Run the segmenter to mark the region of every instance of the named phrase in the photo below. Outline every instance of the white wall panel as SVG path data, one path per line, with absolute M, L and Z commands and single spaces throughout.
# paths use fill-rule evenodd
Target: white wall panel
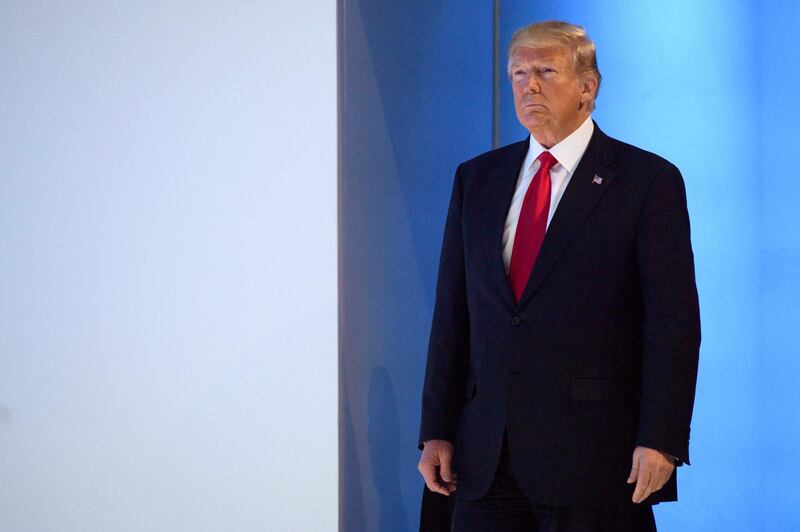
M 0 274 L 0 531 L 44 532 L 336 530 L 337 522 L 336 2 L 109 2 L 10 1 L 0 4 Z

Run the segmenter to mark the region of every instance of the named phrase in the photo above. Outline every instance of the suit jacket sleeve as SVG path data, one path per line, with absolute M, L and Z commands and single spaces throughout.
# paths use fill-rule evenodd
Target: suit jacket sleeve
M 429 439 L 453 440 L 456 422 L 462 402 L 469 358 L 469 317 L 467 305 L 464 248 L 461 220 L 463 199 L 462 166 L 458 167 L 455 178 L 446 220 L 439 266 L 435 304 L 429 344 L 423 392 L 419 446 Z
M 700 320 L 684 182 L 678 169 L 669 163 L 654 179 L 644 202 L 637 229 L 637 263 L 643 297 L 643 333 L 642 390 L 637 444 L 673 454 L 681 462 L 689 463 L 689 433 L 694 399 L 700 340 Z

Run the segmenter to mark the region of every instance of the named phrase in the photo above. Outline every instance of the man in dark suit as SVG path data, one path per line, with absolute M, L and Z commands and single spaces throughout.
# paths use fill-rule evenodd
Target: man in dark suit
M 652 504 L 677 499 L 675 466 L 689 462 L 688 446 L 700 341 L 699 314 L 684 184 L 678 168 L 658 156 L 606 136 L 590 118 L 600 83 L 594 45 L 580 26 L 547 21 L 520 29 L 511 40 L 508 65 L 518 119 L 532 133 L 529 139 L 481 155 L 458 166 L 445 227 L 423 394 L 419 469 L 431 491 L 454 496 L 453 530 L 482 532 L 544 530 L 593 531 L 655 531 Z

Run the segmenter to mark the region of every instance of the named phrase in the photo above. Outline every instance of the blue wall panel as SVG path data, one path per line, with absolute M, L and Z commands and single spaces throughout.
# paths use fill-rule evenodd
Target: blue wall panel
M 754 144 L 757 169 L 751 178 L 759 182 L 761 204 L 762 312 L 761 317 L 763 325 L 761 350 L 763 362 L 762 436 L 760 462 L 762 472 L 763 530 L 800 530 L 800 486 L 795 478 L 800 469 L 800 394 L 797 389 L 800 378 L 800 336 L 797 331 L 800 320 L 800 206 L 797 174 L 800 167 L 800 101 L 797 96 L 797 87 L 800 83 L 800 40 L 797 30 L 800 19 L 800 5 L 795 2 L 773 2 L 762 3 L 758 12 L 758 60 L 746 72 L 758 81 L 760 121 Z
M 513 30 L 532 21 L 557 18 L 585 25 L 597 44 L 604 80 L 594 117 L 606 133 L 665 156 L 681 168 L 687 185 L 701 303 L 703 341 L 692 437 L 693 465 L 680 470 L 680 503 L 659 505 L 656 510 L 660 531 L 800 530 L 800 488 L 793 478 L 800 469 L 800 425 L 797 383 L 800 379 L 800 342 L 795 334 L 800 306 L 800 241 L 794 168 L 800 163 L 799 106 L 794 93 L 800 79 L 795 28 L 800 20 L 800 8 L 789 2 L 720 1 L 656 3 L 626 0 L 553 2 L 503 1 L 500 8 L 501 88 L 498 122 L 501 145 L 516 141 L 528 135 L 517 122 L 505 70 L 505 52 Z M 421 484 L 415 469 L 418 408 L 442 227 L 455 164 L 490 148 L 492 127 L 492 7 L 490 2 L 455 3 L 341 1 L 340 38 L 340 119 L 341 129 L 340 214 L 340 285 L 341 513 L 343 530 L 415 530 Z
M 420 397 L 442 231 L 455 168 L 464 159 L 491 148 L 492 5 L 487 2 L 404 2 L 340 1 L 340 379 L 341 529 L 350 532 L 363 530 L 400 531 L 417 529 L 423 481 L 416 470 Z

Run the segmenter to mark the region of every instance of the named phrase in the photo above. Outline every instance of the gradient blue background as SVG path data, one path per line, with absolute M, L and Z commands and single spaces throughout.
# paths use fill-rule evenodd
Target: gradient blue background
M 693 465 L 681 470 L 679 502 L 656 507 L 660 531 L 800 531 L 800 415 L 796 384 L 800 378 L 800 343 L 795 330 L 800 314 L 800 224 L 797 220 L 799 149 L 797 86 L 800 82 L 799 8 L 794 2 L 766 1 L 649 2 L 645 1 L 502 2 L 500 11 L 501 85 L 499 124 L 501 145 L 522 139 L 527 134 L 516 121 L 505 73 L 505 52 L 513 30 L 532 21 L 557 18 L 585 25 L 597 44 L 599 65 L 604 78 L 594 118 L 606 133 L 663 155 L 679 166 L 686 180 L 701 303 L 703 340 L 691 444 Z M 341 1 L 340 63 L 342 170 L 340 178 L 341 291 L 341 507 L 344 530 L 415 530 L 417 525 L 421 484 L 415 469 L 419 402 L 443 222 L 454 170 L 458 162 L 492 147 L 492 15 L 490 2 L 394 3 Z

